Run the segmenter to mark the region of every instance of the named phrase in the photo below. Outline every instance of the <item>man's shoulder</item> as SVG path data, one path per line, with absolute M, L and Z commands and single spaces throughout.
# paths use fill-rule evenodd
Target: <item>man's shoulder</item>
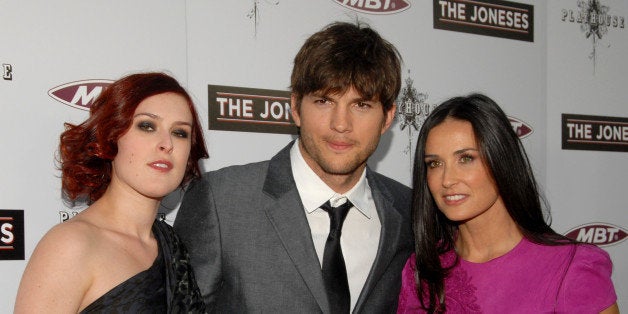
M 203 180 L 211 181 L 222 180 L 240 180 L 248 178 L 257 178 L 268 170 L 269 160 L 264 161 L 254 162 L 246 164 L 238 165 L 232 165 L 203 173 Z

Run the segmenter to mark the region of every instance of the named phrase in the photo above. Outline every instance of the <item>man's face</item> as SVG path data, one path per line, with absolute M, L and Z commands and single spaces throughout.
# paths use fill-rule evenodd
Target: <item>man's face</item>
M 364 100 L 352 86 L 343 94 L 321 95 L 315 93 L 304 95 L 299 108 L 297 109 L 296 100 L 293 95 L 291 109 L 294 121 L 300 128 L 300 150 L 305 160 L 318 176 L 329 185 L 328 179 L 335 176 L 353 177 L 360 176 L 368 158 L 376 149 L 381 135 L 387 130 L 393 121 L 395 109 L 394 104 L 387 112 L 383 111 L 382 104 L 377 100 Z

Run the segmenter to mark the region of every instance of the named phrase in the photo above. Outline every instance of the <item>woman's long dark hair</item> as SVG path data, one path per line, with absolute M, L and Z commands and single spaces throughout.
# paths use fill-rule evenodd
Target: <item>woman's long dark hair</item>
M 544 216 L 544 202 L 541 197 L 526 153 L 523 146 L 502 109 L 490 98 L 481 94 L 472 94 L 465 97 L 454 97 L 439 105 L 428 117 L 421 128 L 416 148 L 413 178 L 413 227 L 415 238 L 417 292 L 423 306 L 430 314 L 445 310 L 444 297 L 444 280 L 450 268 L 442 266 L 438 256 L 453 249 L 458 224 L 447 219 L 438 208 L 427 185 L 427 168 L 424 160 L 426 140 L 430 130 L 448 118 L 470 122 L 472 126 L 482 159 L 488 168 L 508 212 L 521 231 L 524 237 L 535 243 L 550 245 L 558 245 L 575 242 L 551 230 L 549 212 Z

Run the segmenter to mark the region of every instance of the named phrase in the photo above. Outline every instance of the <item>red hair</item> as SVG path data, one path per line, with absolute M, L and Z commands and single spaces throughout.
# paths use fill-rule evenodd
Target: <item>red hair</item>
M 85 198 L 86 203 L 91 204 L 102 196 L 111 181 L 111 163 L 117 153 L 118 148 L 117 143 L 118 139 L 130 128 L 135 110 L 142 101 L 151 96 L 169 92 L 177 94 L 186 99 L 193 118 L 191 142 L 191 150 L 182 184 L 183 185 L 202 174 L 197 160 L 208 157 L 203 135 L 203 131 L 191 98 L 184 88 L 172 77 L 163 73 L 139 73 L 126 76 L 114 82 L 103 90 L 90 108 L 90 117 L 79 125 L 65 124 L 66 130 L 60 135 L 59 158 L 60 168 L 62 172 L 62 188 L 64 196 L 73 202 L 79 198 Z

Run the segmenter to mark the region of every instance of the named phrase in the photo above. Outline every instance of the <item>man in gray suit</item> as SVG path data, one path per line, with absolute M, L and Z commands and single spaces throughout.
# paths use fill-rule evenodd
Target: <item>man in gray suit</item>
M 304 44 L 295 58 L 291 82 L 291 114 L 300 131 L 299 137 L 268 161 L 229 167 L 205 174 L 202 179 L 191 184 L 185 195 L 174 225 L 175 229 L 187 246 L 200 288 L 207 304 L 213 312 L 228 313 L 390 313 L 396 309 L 401 279 L 401 271 L 413 247 L 410 212 L 410 191 L 408 187 L 369 169 L 366 162 L 375 150 L 382 134 L 389 128 L 394 118 L 396 106 L 394 102 L 401 85 L 400 58 L 396 49 L 369 27 L 361 24 L 333 23 L 311 36 Z M 345 203 L 346 218 L 334 218 L 333 214 Z M 328 201 L 333 209 L 323 206 Z

